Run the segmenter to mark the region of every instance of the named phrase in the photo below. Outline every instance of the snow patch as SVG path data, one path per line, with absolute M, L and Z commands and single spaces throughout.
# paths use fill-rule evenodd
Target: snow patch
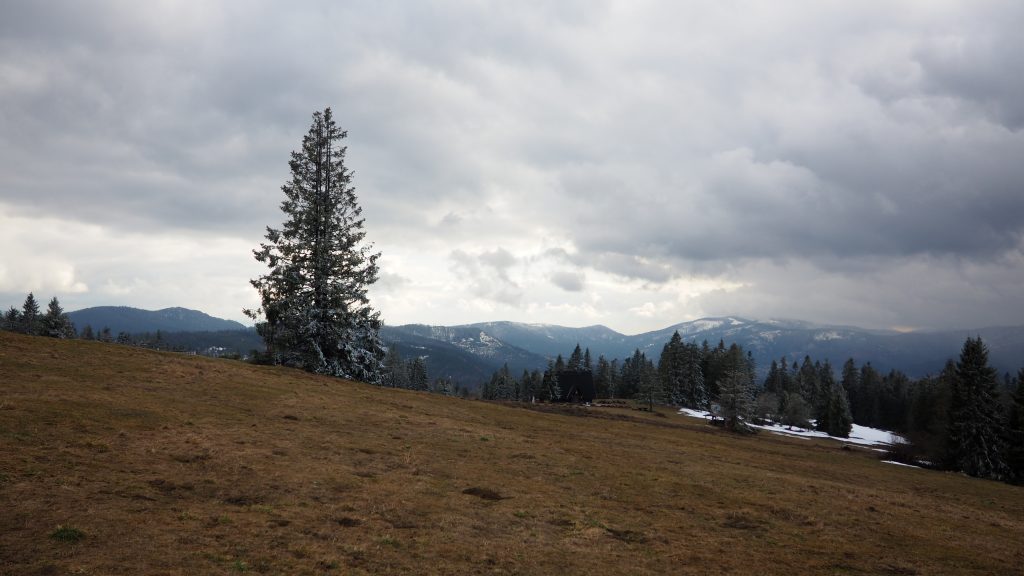
M 912 465 L 895 461 L 887 460 L 883 460 L 880 462 L 890 464 L 907 467 L 914 468 L 921 468 L 918 466 Z
M 838 331 L 832 330 L 825 331 L 819 332 L 814 335 L 814 340 L 819 341 L 826 341 L 843 339 L 843 335 L 841 335 Z
M 716 329 L 722 326 L 724 322 L 720 320 L 698 320 L 690 323 L 686 326 L 685 333 L 688 334 Z
M 904 440 L 899 436 L 887 431 L 854 424 L 848 438 L 833 437 L 821 431 L 790 427 L 778 424 L 758 425 L 751 424 L 751 427 L 764 430 L 776 434 L 803 438 L 807 439 L 814 438 L 832 439 L 846 443 L 864 446 L 873 446 L 890 445 Z M 678 412 L 687 416 L 710 419 L 711 415 L 708 411 L 695 410 L 687 408 L 680 408 Z

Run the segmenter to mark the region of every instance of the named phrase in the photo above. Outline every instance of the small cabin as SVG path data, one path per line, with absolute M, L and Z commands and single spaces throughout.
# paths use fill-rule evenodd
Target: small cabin
M 567 370 L 558 373 L 558 382 L 561 393 L 560 402 L 585 403 L 593 402 L 596 396 L 596 389 L 593 378 L 593 373 L 589 370 Z

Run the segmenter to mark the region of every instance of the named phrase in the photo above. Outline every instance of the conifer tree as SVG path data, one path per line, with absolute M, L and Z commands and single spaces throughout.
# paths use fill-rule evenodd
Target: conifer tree
M 408 388 L 413 390 L 426 391 L 429 389 L 429 381 L 426 364 L 422 358 L 417 356 L 409 363 L 408 374 Z
M 826 391 L 817 415 L 817 429 L 825 432 L 831 436 L 847 438 L 852 428 L 853 420 L 850 410 L 846 392 L 842 385 L 836 382 L 832 373 L 831 365 L 826 361 L 819 373 L 822 388 Z
M 1000 432 L 1000 419 L 995 370 L 989 365 L 987 349 L 980 337 L 967 339 L 963 346 L 953 382 L 949 420 L 948 455 L 950 468 L 973 476 L 997 479 L 1005 474 L 1006 469 Z
M 41 322 L 42 328 L 42 333 L 47 336 L 55 338 L 73 338 L 75 335 L 74 327 L 66 313 L 65 314 L 56 297 L 53 297 L 49 303 L 46 314 L 42 318 Z
M 664 403 L 667 398 L 666 392 L 659 377 L 656 369 L 652 361 L 641 355 L 639 367 L 636 398 L 642 402 L 647 404 L 650 411 L 654 412 L 654 405 Z
M 600 355 L 598 359 L 595 377 L 595 389 L 597 398 L 610 398 L 612 377 L 611 370 L 611 365 L 603 355 Z
M 86 324 L 83 329 L 79 337 L 84 340 L 95 340 L 95 335 L 92 328 L 90 324 Z
M 810 428 L 810 412 L 808 407 L 802 396 L 795 392 L 784 392 L 781 403 L 782 407 L 782 423 L 789 427 Z
M 257 260 L 270 268 L 269 273 L 251 281 L 261 297 L 261 308 L 245 312 L 257 321 L 257 330 L 264 339 L 272 361 L 316 372 L 377 383 L 380 377 L 384 352 L 379 335 L 381 320 L 369 304 L 367 289 L 377 278 L 379 253 L 371 253 L 372 245 L 364 244 L 365 231 L 352 180 L 352 172 L 344 164 L 346 149 L 341 142 L 348 134 L 336 126 L 331 109 L 313 113 L 313 121 L 299 151 L 293 152 L 290 163 L 291 179 L 281 188 L 286 197 L 280 206 L 286 218 L 281 229 L 267 228 L 266 241 L 254 254 Z
M 763 385 L 764 392 L 774 394 L 778 394 L 783 391 L 780 385 L 780 372 L 777 361 L 773 359 Z
M 408 388 L 410 380 L 409 371 L 409 366 L 402 357 L 396 345 L 392 344 L 388 349 L 384 361 L 384 366 L 381 380 L 381 384 L 385 386 L 397 388 Z
M 679 332 L 675 331 L 669 341 L 663 347 L 658 364 L 658 371 L 662 386 L 671 402 L 676 405 L 686 405 L 686 399 L 683 369 L 682 363 L 683 343 Z
M 39 306 L 31 291 L 26 298 L 21 312 L 19 316 L 19 331 L 25 334 L 34 335 L 40 335 L 42 328 L 41 319 Z
M 620 398 L 621 396 L 622 381 L 621 374 L 621 367 L 618 359 L 612 359 L 609 365 L 610 378 L 608 384 L 608 398 Z
M 860 387 L 857 409 L 852 411 L 856 422 L 863 425 L 877 427 L 881 420 L 881 411 L 880 402 L 882 383 L 882 377 L 868 361 L 861 368 L 859 381 Z
M 2 323 L 0 324 L 0 328 L 7 331 L 18 331 L 20 327 L 20 313 L 13 305 L 4 313 Z
M 726 429 L 736 432 L 748 432 L 752 431 L 748 423 L 751 417 L 754 406 L 754 401 L 752 391 L 753 383 L 748 372 L 744 370 L 732 370 L 726 374 L 719 387 L 719 407 Z
M 1016 379 L 1016 387 L 1011 397 L 1010 405 L 1007 414 L 1005 429 L 1005 442 L 1007 449 L 1007 454 L 1006 458 L 1010 476 L 1013 481 L 1019 483 L 1024 483 L 1024 367 L 1018 371 Z
M 583 354 L 580 345 L 577 343 L 566 364 L 566 370 L 575 371 L 582 369 L 583 359 Z

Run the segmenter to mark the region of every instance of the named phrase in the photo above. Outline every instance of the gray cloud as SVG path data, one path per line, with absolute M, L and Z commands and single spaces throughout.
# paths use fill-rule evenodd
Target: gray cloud
M 371 239 L 397 263 L 421 262 L 417 271 L 388 270 L 386 290 L 395 297 L 447 269 L 447 297 L 495 301 L 535 322 L 528 312 L 572 304 L 572 296 L 532 289 L 531 274 L 569 293 L 597 290 L 604 275 L 654 290 L 690 275 L 727 279 L 745 288 L 709 292 L 686 302 L 703 312 L 796 317 L 807 315 L 869 317 L 877 324 L 950 324 L 1018 309 L 1024 215 L 1024 38 L 1018 31 L 1024 8 L 1012 3 L 902 3 L 898 5 L 717 3 L 522 2 L 497 6 L 449 0 L 423 5 L 312 2 L 285 9 L 270 2 L 229 2 L 210 5 L 8 2 L 0 28 L 0 206 L 26 231 L 42 219 L 100 228 L 95 250 L 119 250 L 116 238 L 145 234 L 256 246 L 266 225 L 276 225 L 289 152 L 298 146 L 312 111 L 331 104 L 349 134 L 349 158 Z M 56 273 L 42 273 L 19 259 L 0 267 L 0 293 L 46 279 L 54 286 L 121 286 L 135 277 L 159 278 L 159 271 L 139 271 L 46 248 Z M 644 302 L 616 305 L 594 293 L 611 324 Z M 903 299 L 913 280 L 928 287 L 927 307 Z M 834 296 L 833 305 L 799 296 L 807 285 Z
M 551 282 L 560 288 L 568 292 L 579 292 L 583 291 L 585 284 L 585 275 L 579 272 L 563 270 L 552 273 L 550 277 Z
M 517 259 L 508 251 L 501 247 L 475 254 L 470 254 L 460 250 L 453 251 L 450 255 L 451 264 L 458 277 L 466 281 L 476 297 L 511 306 L 517 306 L 522 300 L 523 292 L 520 286 L 510 278 L 509 270 L 517 264 Z

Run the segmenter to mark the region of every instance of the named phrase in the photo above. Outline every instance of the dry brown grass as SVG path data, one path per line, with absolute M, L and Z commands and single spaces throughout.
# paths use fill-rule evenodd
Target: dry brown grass
M 373 387 L 285 370 L 79 341 L 65 342 L 0 333 L 0 574 L 388 574 L 1014 574 L 1024 566 L 1024 489 L 992 482 L 883 464 L 871 450 L 843 451 L 834 443 L 773 436 L 738 437 L 678 415 L 653 415 L 616 408 L 541 411 Z M 58 526 L 84 534 L 76 543 L 54 535 Z

